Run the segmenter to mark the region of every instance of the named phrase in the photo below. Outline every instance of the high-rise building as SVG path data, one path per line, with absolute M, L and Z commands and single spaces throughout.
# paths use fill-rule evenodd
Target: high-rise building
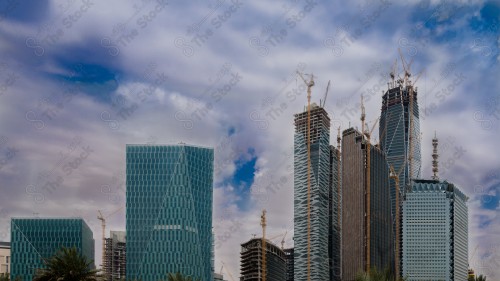
M 127 145 L 126 150 L 126 230 L 127 234 L 126 273 L 127 279 L 139 279 L 145 281 L 155 281 L 166 278 L 167 274 L 179 272 L 194 278 L 199 278 L 203 281 L 212 280 L 211 259 L 213 184 L 213 165 L 214 153 L 212 148 L 207 148 L 180 144 L 178 145 Z
M 408 277 L 407 281 L 420 280 L 467 280 L 468 274 L 468 208 L 466 204 L 468 198 L 453 184 L 445 181 L 433 180 L 414 180 L 411 188 L 407 193 L 403 205 L 403 276 Z
M 125 231 L 110 231 L 110 238 L 106 238 L 105 243 L 105 259 L 103 263 L 103 272 L 106 279 L 110 281 L 117 280 L 121 280 L 125 278 L 126 274 L 126 235 Z
M 240 281 L 261 281 L 263 272 L 262 261 L 263 256 L 262 253 L 262 238 L 253 238 L 241 245 L 241 267 Z M 286 274 L 286 268 L 285 253 L 270 241 L 266 239 L 266 280 L 271 281 L 281 281 L 285 280 Z
M 338 211 L 339 207 L 339 188 L 340 182 L 338 171 L 339 167 L 337 150 L 330 145 L 330 118 L 324 108 L 312 103 L 310 111 L 310 122 L 308 126 L 308 109 L 295 115 L 294 154 L 294 279 L 298 280 L 307 280 L 309 268 L 311 280 L 340 280 L 339 221 Z M 310 147 L 310 159 L 308 159 L 308 134 Z M 310 225 L 310 233 L 308 229 L 308 220 Z M 308 170 L 310 174 L 308 183 Z
M 294 281 L 294 248 L 288 248 L 283 250 L 285 257 L 286 270 L 286 274 L 285 281 Z
M 35 275 L 36 270 L 44 267 L 44 260 L 50 258 L 55 254 L 63 247 L 71 248 L 74 247 L 84 256 L 90 261 L 94 261 L 94 243 L 93 234 L 91 230 L 82 218 L 12 218 L 11 223 L 11 280 L 20 277 L 24 281 L 31 281 Z
M 384 153 L 378 147 L 370 145 L 370 150 L 367 149 L 368 141 L 361 133 L 351 127 L 343 132 L 342 145 L 342 221 L 341 233 L 342 241 L 341 245 L 342 257 L 342 280 L 349 281 L 355 279 L 357 273 L 373 267 L 383 271 L 387 267 L 392 268 L 393 259 L 390 202 L 389 185 L 389 171 Z M 370 166 L 368 178 L 368 162 Z M 368 150 L 370 152 L 368 161 Z
M 421 150 L 420 133 L 419 110 L 417 95 L 417 88 L 402 79 L 397 80 L 399 81 L 390 83 L 390 87 L 382 97 L 382 102 L 379 132 L 381 150 L 385 153 L 388 165 L 393 167 L 396 172 L 401 171 L 399 175 L 400 198 L 404 197 L 405 192 L 409 187 L 410 179 L 420 178 L 421 170 Z M 395 221 L 396 203 L 396 188 L 395 181 L 391 180 L 390 183 L 391 205 L 391 210 L 393 225 L 393 237 L 396 238 L 396 225 Z M 399 268 L 401 268 L 401 236 L 399 239 Z M 401 219 L 401 207 L 399 207 L 400 214 Z M 401 235 L 401 222 L 399 225 Z
M 10 275 L 10 265 L 11 251 L 10 242 L 0 242 L 0 276 L 5 275 Z

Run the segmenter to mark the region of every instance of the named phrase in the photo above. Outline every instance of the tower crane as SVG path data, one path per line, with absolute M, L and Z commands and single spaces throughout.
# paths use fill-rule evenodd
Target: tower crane
M 261 219 L 261 223 L 263 235 L 262 236 L 262 244 L 261 242 L 262 248 L 262 281 L 266 281 L 266 240 L 265 236 L 267 223 L 266 220 L 266 212 L 265 208 L 262 212 Z
M 105 267 L 104 266 L 105 256 L 105 233 L 106 219 L 115 214 L 124 208 L 126 206 L 123 206 L 109 214 L 105 217 L 103 215 L 101 211 L 102 210 L 98 210 L 98 214 L 97 219 L 101 221 L 102 233 L 102 255 L 101 268 Z
M 398 172 L 396 173 L 393 165 L 390 165 L 390 178 L 395 181 L 395 208 L 396 206 L 395 215 L 396 234 L 395 257 L 395 274 L 397 278 L 400 276 L 400 271 L 399 267 L 400 267 L 399 257 L 400 235 L 399 236 L 400 228 L 400 209 L 399 198 L 400 194 L 399 177 L 404 168 L 406 164 L 406 158 L 404 162 L 400 168 Z
M 363 133 L 366 137 L 366 168 L 365 172 L 366 194 L 366 212 L 367 216 L 366 221 L 366 240 L 367 238 L 366 245 L 366 270 L 367 272 L 371 269 L 370 258 L 370 253 L 371 231 L 370 227 L 371 219 L 371 188 L 370 184 L 371 184 L 370 180 L 371 176 L 371 141 L 370 137 L 378 122 L 379 118 L 377 118 L 374 123 L 370 131 L 368 131 L 368 127 Z M 364 116 L 362 116 L 362 120 L 364 120 Z
M 231 280 L 232 281 L 234 281 L 234 279 L 232 275 L 227 268 L 227 267 L 223 261 L 221 261 L 222 265 L 221 268 L 221 272 L 222 274 L 222 269 L 223 267 L 229 276 Z
M 325 106 L 326 101 L 328 93 L 330 86 L 330 81 L 329 79 L 327 86 L 324 96 L 324 97 L 322 101 L 320 99 L 320 106 L 323 107 Z
M 315 84 L 314 77 L 311 73 L 309 82 L 307 82 L 302 73 L 298 71 L 296 72 L 301 78 L 307 87 L 307 98 L 308 102 L 307 111 L 307 281 L 310 281 L 311 277 L 311 268 L 310 264 L 311 260 L 310 254 L 311 240 L 310 238 L 311 234 L 311 224 L 310 220 L 311 214 L 311 175 L 310 177 L 311 169 L 311 162 L 310 137 L 310 118 L 311 120 L 310 111 L 311 107 L 310 103 L 311 99 L 311 89 Z

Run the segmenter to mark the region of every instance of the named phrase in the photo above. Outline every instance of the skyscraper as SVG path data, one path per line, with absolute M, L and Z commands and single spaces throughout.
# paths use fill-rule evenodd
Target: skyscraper
M 340 268 L 338 261 L 340 253 L 338 244 L 339 238 L 338 214 L 339 194 L 338 190 L 340 182 L 337 170 L 339 166 L 336 149 L 330 146 L 330 119 L 326 111 L 321 107 L 313 103 L 310 112 L 310 126 L 308 126 L 308 114 L 307 110 L 301 113 L 295 114 L 294 155 L 294 268 L 295 280 L 307 280 L 309 266 L 311 280 L 340 280 L 339 272 Z M 310 135 L 310 189 L 308 193 L 308 150 L 307 139 L 308 131 Z M 308 230 L 308 211 L 310 215 L 310 234 Z M 308 196 L 310 196 L 310 204 L 308 207 Z M 308 251 L 310 255 L 308 260 Z
M 105 259 L 103 263 L 103 272 L 106 279 L 110 281 L 115 280 L 120 280 L 125 278 L 126 274 L 126 233 L 123 231 L 110 231 L 110 238 L 106 238 L 105 247 Z
M 181 144 L 177 145 L 126 145 L 126 203 L 127 261 L 126 270 L 128 279 L 140 279 L 144 281 L 154 281 L 166 278 L 167 274 L 177 272 L 204 280 L 212 280 L 211 259 L 212 226 L 213 178 L 213 149 Z
M 403 205 L 403 275 L 406 276 L 408 281 L 419 280 L 467 280 L 468 268 L 468 209 L 466 203 L 468 199 L 454 184 L 437 180 L 415 180 L 406 195 Z
M 12 218 L 11 223 L 11 281 L 18 277 L 25 281 L 32 281 L 37 269 L 44 267 L 44 260 L 49 258 L 55 254 L 63 247 L 71 248 L 74 247 L 89 260 L 94 260 L 94 244 L 93 233 L 82 218 Z
M 393 257 L 389 185 L 389 171 L 384 153 L 378 148 L 370 145 L 370 157 L 368 162 L 368 140 L 357 130 L 351 128 L 343 131 L 342 146 L 342 221 L 341 233 L 342 241 L 341 245 L 342 265 L 342 280 L 348 281 L 355 280 L 356 274 L 361 271 L 365 271 L 369 268 L 375 267 L 381 271 L 387 267 L 392 268 Z M 370 164 L 368 177 L 368 164 Z
M 240 280 L 249 281 L 259 281 L 263 280 L 262 276 L 263 272 L 262 263 L 262 238 L 253 238 L 241 245 L 241 266 L 240 264 L 241 272 Z M 286 260 L 284 251 L 275 245 L 270 241 L 266 239 L 266 280 L 271 281 L 283 281 L 286 277 Z
M 420 133 L 419 110 L 417 95 L 417 89 L 410 83 L 408 79 L 399 79 L 395 82 L 389 84 L 391 88 L 383 95 L 379 131 L 381 149 L 385 154 L 389 166 L 393 166 L 395 171 L 402 171 L 399 175 L 400 198 L 404 198 L 405 190 L 409 189 L 410 179 L 419 178 L 421 173 L 421 152 Z M 396 188 L 395 181 L 390 180 L 391 210 L 393 225 L 393 237 L 396 238 L 396 225 L 395 221 L 396 203 Z M 399 268 L 401 268 L 401 246 L 402 240 L 400 236 L 399 241 Z M 400 234 L 402 224 L 400 223 Z M 400 219 L 401 217 L 401 206 L 400 209 Z

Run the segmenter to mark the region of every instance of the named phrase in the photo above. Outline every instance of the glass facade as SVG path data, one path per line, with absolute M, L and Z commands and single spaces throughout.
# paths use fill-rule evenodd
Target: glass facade
M 467 280 L 468 266 L 468 219 L 466 202 L 468 198 L 455 186 L 451 183 L 434 180 L 415 180 L 403 203 L 403 276 L 407 277 L 409 281 L 414 280 Z
M 339 217 L 338 219 L 339 189 L 340 181 L 338 172 L 339 166 L 336 149 L 330 146 L 330 119 L 327 113 L 322 107 L 312 104 L 310 115 L 310 159 L 311 165 L 310 180 L 310 258 L 311 280 L 340 280 Z M 294 154 L 294 268 L 295 280 L 307 280 L 308 257 L 307 253 L 308 245 L 308 180 L 307 175 L 308 163 L 307 140 L 307 110 L 295 115 Z
M 419 178 L 421 173 L 421 153 L 420 132 L 419 109 L 416 89 L 400 84 L 389 90 L 383 95 L 379 131 L 381 150 L 385 153 L 388 164 L 393 166 L 396 172 L 400 171 L 403 164 L 405 165 L 399 174 L 400 198 L 403 198 L 405 191 L 409 186 L 411 179 Z M 391 205 L 391 210 L 393 225 L 393 237 L 395 237 L 395 232 L 396 190 L 395 181 L 391 180 L 390 183 Z M 410 88 L 413 93 L 413 116 L 411 116 L 412 124 L 410 129 Z M 410 146 L 410 137 L 412 143 L 413 151 L 411 161 L 409 155 L 411 151 Z M 399 249 L 402 249 L 401 244 L 402 239 L 400 237 L 400 245 Z M 410 162 L 412 167 L 410 172 Z M 400 250 L 399 256 L 402 255 Z
M 179 144 L 181 145 L 126 145 L 126 226 L 127 238 L 126 265 L 127 279 L 140 279 L 144 281 L 155 281 L 166 278 L 167 274 L 178 272 L 206 281 L 212 280 L 211 260 L 212 232 L 213 161 L 214 155 L 213 149 Z
M 11 261 L 12 265 L 11 276 L 11 281 L 18 277 L 25 281 L 32 281 L 36 270 L 44 266 L 43 260 L 51 257 L 62 247 L 76 247 L 81 254 L 85 256 L 90 260 L 94 261 L 94 244 L 93 233 L 83 219 L 79 218 L 13 218 L 11 221 L 11 246 L 12 256 Z
M 342 225 L 341 229 L 342 273 L 342 280 L 355 280 L 357 273 L 366 270 L 368 257 L 370 262 L 370 266 L 382 270 L 388 267 L 392 269 L 393 260 L 391 219 L 389 185 L 389 172 L 384 153 L 378 148 L 370 145 L 370 192 L 368 198 L 367 177 L 367 140 L 356 130 L 351 128 L 343 131 L 342 146 Z M 367 226 L 368 213 L 370 215 L 369 232 Z M 368 210 L 368 199 L 370 208 Z

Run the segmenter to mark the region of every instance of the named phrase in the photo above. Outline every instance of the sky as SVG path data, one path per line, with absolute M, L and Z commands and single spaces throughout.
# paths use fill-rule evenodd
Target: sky
M 225 263 L 224 275 L 239 276 L 239 245 L 262 232 L 259 222 L 261 209 L 267 209 L 268 234 L 278 245 L 285 235 L 285 247 L 293 247 L 293 114 L 303 111 L 307 102 L 305 86 L 296 73 L 314 74 L 316 84 L 312 89 L 312 102 L 324 100 L 327 83 L 331 81 L 325 105 L 331 119 L 331 143 L 336 144 L 337 128 L 360 127 L 360 96 L 364 95 L 368 124 L 372 125 L 380 114 L 381 101 L 394 65 L 397 73 L 403 74 L 402 55 L 410 68 L 418 92 L 422 150 L 422 179 L 431 177 L 432 138 L 435 132 L 440 140 L 440 177 L 456 184 L 469 198 L 469 264 L 479 273 L 486 274 L 489 280 L 500 280 L 500 159 L 498 151 L 500 122 L 500 3 L 496 1 L 352 1 L 286 0 L 264 1 L 222 0 L 197 1 L 157 0 L 104 1 L 88 0 L 49 1 L 45 0 L 7 0 L 0 4 L 0 241 L 10 241 L 10 217 L 82 216 L 93 231 L 96 242 L 96 265 L 101 263 L 100 221 L 96 219 L 98 209 L 107 217 L 107 231 L 125 229 L 125 144 L 170 144 L 183 143 L 213 147 L 215 152 L 213 217 L 216 273 Z M 378 128 L 371 139 L 378 142 Z

